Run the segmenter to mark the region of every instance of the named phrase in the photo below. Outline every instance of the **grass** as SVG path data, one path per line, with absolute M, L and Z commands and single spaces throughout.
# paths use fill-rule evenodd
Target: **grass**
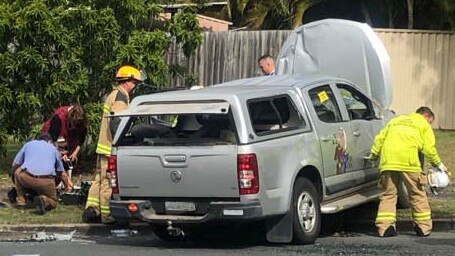
M 77 206 L 70 206 L 60 205 L 54 210 L 49 212 L 43 216 L 38 215 L 34 213 L 34 209 L 28 209 L 23 211 L 19 211 L 10 207 L 0 208 L 0 225 L 11 224 L 21 224 L 25 223 L 34 224 L 74 224 L 81 223 L 81 216 L 82 210 Z M 437 149 L 440 156 L 449 170 L 455 170 L 455 146 L 455 131 L 435 131 Z M 4 190 L 12 185 L 7 174 L 10 169 L 11 164 L 15 155 L 22 145 L 19 143 L 10 140 L 10 144 L 6 145 L 8 151 L 6 157 L 0 157 L 0 187 Z M 448 199 L 442 200 L 437 197 L 430 196 L 430 203 L 432 210 L 433 218 L 455 218 L 455 195 Z M 411 212 L 408 208 L 403 210 L 398 210 L 398 218 L 410 219 Z M 452 184 L 455 182 L 455 171 L 451 178 Z M 0 195 L 4 202 L 7 195 Z
M 455 201 L 453 200 L 445 200 L 433 199 L 429 199 L 429 201 L 433 219 L 454 219 L 455 217 Z M 398 209 L 397 212 L 397 218 L 399 219 L 410 220 L 412 219 L 411 214 L 411 209 Z
M 17 210 L 11 207 L 0 209 L 0 225 L 15 225 L 27 223 L 28 224 L 71 224 L 82 223 L 81 219 L 82 209 L 76 206 L 60 205 L 55 209 L 46 213 L 46 215 L 39 215 L 35 213 L 35 209 Z

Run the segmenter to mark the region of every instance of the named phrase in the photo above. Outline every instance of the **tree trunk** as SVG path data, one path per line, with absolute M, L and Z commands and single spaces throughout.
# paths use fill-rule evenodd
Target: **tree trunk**
M 296 0 L 292 5 L 291 9 L 292 11 L 291 16 L 292 14 L 292 27 L 293 29 L 298 27 L 302 25 L 303 23 L 303 19 L 305 11 L 309 9 L 311 7 L 322 1 L 320 0 Z
M 414 0 L 407 0 L 408 19 L 408 29 L 413 29 L 414 27 L 414 17 L 413 12 L 414 8 Z
M 363 2 L 361 2 L 361 9 L 365 19 L 365 21 L 368 25 L 372 27 L 373 26 L 370 14 L 368 9 L 365 3 Z
M 388 16 L 388 27 L 390 28 L 394 28 L 394 21 L 393 23 L 394 17 L 392 5 L 389 4 L 388 8 L 387 6 Z

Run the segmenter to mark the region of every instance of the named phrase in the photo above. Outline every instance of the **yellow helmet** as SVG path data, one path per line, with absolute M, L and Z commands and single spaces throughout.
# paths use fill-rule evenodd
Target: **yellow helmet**
M 119 68 L 115 77 L 117 80 L 121 80 L 134 79 L 143 82 L 146 78 L 146 76 L 144 72 L 133 67 L 128 65 L 125 65 Z

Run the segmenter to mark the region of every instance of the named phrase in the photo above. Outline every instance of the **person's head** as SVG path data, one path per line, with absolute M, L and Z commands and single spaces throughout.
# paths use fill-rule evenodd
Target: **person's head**
M 422 115 L 427 121 L 430 124 L 432 124 L 434 120 L 434 114 L 430 108 L 423 106 L 416 110 L 416 113 L 418 113 Z
M 36 140 L 40 140 L 45 141 L 49 143 L 52 143 L 53 140 L 51 135 L 47 132 L 44 132 L 40 134 L 36 137 Z
M 87 120 L 86 115 L 81 106 L 77 105 L 75 105 L 68 111 L 67 120 L 68 129 L 71 130 L 79 128 L 82 129 L 86 128 L 87 124 Z
M 136 87 L 134 86 L 141 84 L 146 78 L 146 77 L 145 73 L 132 66 L 126 65 L 119 67 L 115 77 L 117 82 L 119 86 L 121 86 L 129 93 Z
M 265 75 L 270 75 L 275 69 L 274 59 L 269 54 L 265 54 L 259 58 L 258 63 L 261 70 Z

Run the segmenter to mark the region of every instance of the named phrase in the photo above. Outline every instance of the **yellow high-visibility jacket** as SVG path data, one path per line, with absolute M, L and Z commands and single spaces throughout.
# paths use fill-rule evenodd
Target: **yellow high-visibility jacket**
M 113 88 L 112 92 L 108 95 L 105 101 L 103 108 L 103 113 L 101 122 L 99 135 L 96 153 L 108 156 L 111 154 L 111 151 L 113 136 L 111 129 L 111 118 L 107 118 L 106 116 L 125 109 L 129 106 L 129 96 L 128 92 L 124 90 L 121 86 L 118 86 Z
M 380 157 L 379 171 L 390 170 L 397 171 L 418 172 L 423 171 L 419 159 L 418 153 L 420 152 L 425 155 L 426 159 L 434 166 L 438 166 L 441 162 L 435 147 L 435 139 L 433 131 L 430 125 L 422 115 L 418 113 L 410 113 L 412 114 L 398 116 L 390 120 L 387 124 L 375 137 L 371 151 L 371 158 Z

